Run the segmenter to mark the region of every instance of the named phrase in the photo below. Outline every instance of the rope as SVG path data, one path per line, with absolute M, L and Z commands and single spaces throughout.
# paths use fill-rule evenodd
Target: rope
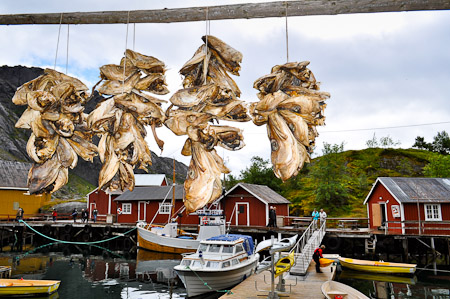
M 135 39 L 136 27 L 136 23 L 133 23 L 133 52 L 135 49 Z
M 233 294 L 234 293 L 230 290 L 219 290 L 215 289 L 208 285 L 208 283 L 203 280 L 193 269 L 188 266 L 185 268 L 188 269 L 192 271 L 203 284 L 205 286 L 211 290 L 221 293 L 225 293 L 229 295 Z
M 58 52 L 60 36 L 62 20 L 63 16 L 63 13 L 61 13 L 59 28 L 58 33 L 56 49 L 55 58 L 54 66 L 54 70 L 56 70 L 56 65 Z
M 289 62 L 289 50 L 288 33 L 288 4 L 286 1 L 286 7 L 285 20 L 285 24 L 286 40 L 286 48 L 287 62 Z
M 46 238 L 55 242 L 68 244 L 83 245 L 90 245 L 102 243 L 110 241 L 118 238 L 122 236 L 115 236 L 111 238 L 103 240 L 96 241 L 90 242 L 78 242 L 66 241 L 55 239 L 51 237 L 45 235 L 36 230 L 23 220 L 19 220 L 19 222 L 23 222 L 26 226 L 39 235 L 40 235 Z M 130 230 L 124 233 L 124 235 L 125 235 L 135 230 L 137 228 L 135 227 Z
M 71 25 L 67 24 L 68 27 L 67 32 L 67 38 L 66 55 L 66 70 L 65 74 L 69 73 L 68 72 L 68 65 L 69 49 L 69 34 L 70 36 L 69 31 L 69 26 Z
M 206 62 L 206 58 L 208 54 L 208 43 L 209 25 L 209 9 L 207 6 L 206 8 L 205 15 L 206 13 L 205 20 L 205 25 L 206 27 L 205 32 L 206 30 L 205 39 L 205 45 L 206 43 L 205 50 L 205 54 L 206 54 L 205 58 L 204 63 Z M 204 85 L 208 84 L 207 83 L 207 66 L 205 65 L 203 66 L 204 72 Z
M 126 62 L 126 54 L 128 39 L 128 30 L 130 14 L 130 11 L 128 11 L 127 20 L 126 32 L 125 49 L 125 54 L 123 70 L 122 90 L 122 95 L 124 92 L 124 84 L 125 80 Z

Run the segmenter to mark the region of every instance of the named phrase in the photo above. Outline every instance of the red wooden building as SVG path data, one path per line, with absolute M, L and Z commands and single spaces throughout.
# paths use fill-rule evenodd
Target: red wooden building
M 173 197 L 173 186 L 156 186 L 136 187 L 132 192 L 128 190 L 113 200 L 116 205 L 121 208 L 122 213 L 117 218 L 117 222 L 122 223 L 135 223 L 139 221 L 143 221 L 156 224 L 165 224 L 169 221 L 172 214 L 172 198 L 175 198 L 175 204 L 174 213 L 178 214 L 178 211 L 181 211 L 183 207 L 184 189 L 184 185 L 175 185 L 175 193 Z M 183 210 L 181 219 L 177 220 L 184 224 L 199 224 L 199 217 L 194 214 L 188 215 Z
M 265 185 L 259 185 L 244 183 L 238 183 L 222 197 L 220 203 L 226 217 L 226 221 L 231 223 L 231 225 L 258 226 L 266 226 L 268 223 L 270 206 L 276 207 L 277 216 L 289 216 L 289 201 Z
M 367 206 L 370 228 L 375 229 L 382 229 L 394 234 L 414 234 L 437 235 L 450 235 L 450 179 L 446 178 L 414 178 L 392 177 L 378 177 L 364 202 Z
M 87 208 L 89 212 L 91 219 L 92 217 L 92 212 L 96 207 L 98 211 L 98 217 L 102 218 L 106 218 L 107 215 L 116 215 L 118 206 L 114 199 L 121 195 L 123 192 L 119 190 L 111 192 L 106 192 L 97 188 L 91 192 L 87 196 Z M 159 186 L 165 186 L 168 184 L 166 176 L 163 174 L 135 174 L 135 186 L 150 186 L 154 185 Z

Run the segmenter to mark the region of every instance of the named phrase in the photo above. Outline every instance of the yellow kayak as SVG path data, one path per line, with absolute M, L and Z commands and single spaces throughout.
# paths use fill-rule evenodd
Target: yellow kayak
M 35 280 L 13 279 L 0 279 L 0 296 L 22 295 L 41 294 L 50 294 L 55 292 L 59 287 L 61 281 L 47 280 Z
M 325 258 L 321 258 L 319 259 L 320 267 L 326 267 L 331 265 L 334 261 L 334 260 L 329 259 Z
M 379 273 L 404 274 L 410 274 L 414 273 L 416 269 L 416 265 L 414 264 L 397 263 L 378 261 L 360 260 L 356 259 L 346 258 L 339 257 L 338 259 L 340 263 L 343 267 L 359 271 Z
M 277 277 L 283 273 L 289 271 L 290 269 L 293 265 L 295 261 L 294 251 L 292 251 L 289 255 L 282 258 L 275 264 L 275 277 Z

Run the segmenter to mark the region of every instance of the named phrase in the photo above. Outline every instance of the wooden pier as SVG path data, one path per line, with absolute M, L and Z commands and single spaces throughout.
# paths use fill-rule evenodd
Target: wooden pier
M 299 276 L 287 275 L 284 277 L 285 285 L 285 292 L 277 291 L 279 298 L 294 298 L 315 299 L 324 297 L 321 291 L 321 285 L 326 281 L 333 280 L 336 274 L 336 266 L 334 265 L 322 268 L 323 273 L 315 273 L 315 264 L 313 261 L 309 267 L 306 276 Z M 250 298 L 250 299 L 263 298 L 267 298 L 271 290 L 270 272 L 266 271 L 259 274 L 254 274 L 235 287 L 231 290 L 232 294 L 228 294 L 221 297 L 225 299 Z M 275 282 L 278 283 L 279 278 L 276 278 Z

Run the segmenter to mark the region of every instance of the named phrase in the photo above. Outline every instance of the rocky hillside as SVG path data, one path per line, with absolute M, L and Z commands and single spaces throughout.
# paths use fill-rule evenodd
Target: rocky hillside
M 26 152 L 26 145 L 30 132 L 29 130 L 17 129 L 14 126 L 26 107 L 14 105 L 11 100 L 17 88 L 24 83 L 33 79 L 42 74 L 44 70 L 40 68 L 29 68 L 21 66 L 10 67 L 3 65 L 0 69 L 0 160 L 24 161 L 31 162 Z M 70 171 L 69 184 L 56 193 L 56 197 L 71 198 L 79 198 L 84 196 L 88 192 L 93 190 L 97 185 L 98 176 L 101 166 L 99 159 L 95 158 L 93 164 L 80 159 L 76 168 Z M 159 157 L 152 151 L 152 158 L 153 164 L 149 169 L 149 173 L 164 173 L 170 181 L 172 179 L 173 163 L 171 158 Z M 177 175 L 176 179 L 179 183 L 183 182 L 187 172 L 187 165 L 176 161 L 176 171 Z M 102 96 L 96 96 L 87 105 L 85 112 L 88 113 L 94 109 L 97 103 L 101 100 Z M 136 173 L 145 173 L 142 170 Z

